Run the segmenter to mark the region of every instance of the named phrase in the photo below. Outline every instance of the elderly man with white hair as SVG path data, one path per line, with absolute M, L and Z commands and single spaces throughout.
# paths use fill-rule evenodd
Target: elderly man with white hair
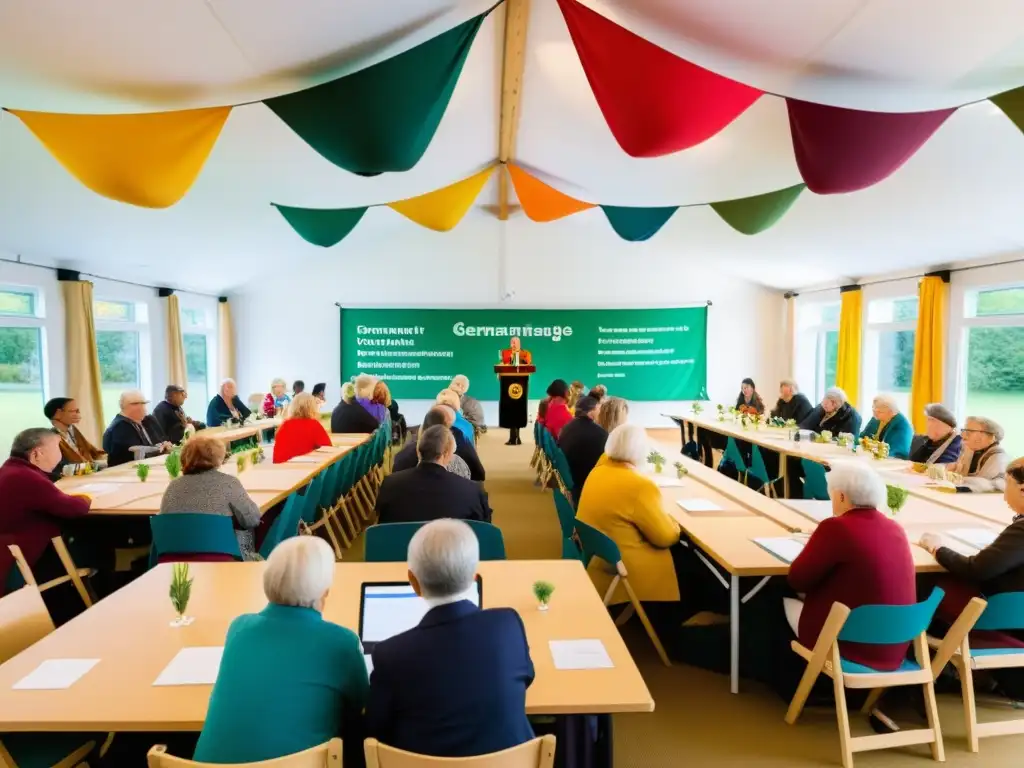
M 377 644 L 374 649 L 369 701 L 366 709 L 367 733 L 392 747 L 429 756 L 451 758 L 478 756 L 511 748 L 535 738 L 525 713 L 525 693 L 535 677 L 523 623 L 514 608 L 479 609 L 473 599 L 473 583 L 479 560 L 479 545 L 473 530 L 464 522 L 441 518 L 418 529 L 408 548 L 408 576 L 414 590 L 425 600 L 429 609 L 417 627 Z
M 232 420 L 242 423 L 251 415 L 251 411 L 242 401 L 238 395 L 237 383 L 232 379 L 228 378 L 222 381 L 218 392 L 210 401 L 207 412 L 206 424 L 211 427 L 223 425 L 227 422 Z
M 485 433 L 487 430 L 483 408 L 479 401 L 467 395 L 470 384 L 468 377 L 462 374 L 458 374 L 452 380 L 448 387 L 459 395 L 462 414 L 478 433 Z
M 104 451 L 108 454 L 108 465 L 112 467 L 151 455 L 169 452 L 173 446 L 166 438 L 159 424 L 152 415 L 147 414 L 148 401 L 140 390 L 128 390 L 121 394 L 119 400 L 120 411 L 111 422 L 104 433 L 102 442 Z
M 1006 486 L 1005 477 L 1009 458 L 1001 443 L 1004 436 L 1004 429 L 994 420 L 983 417 L 971 416 L 966 419 L 965 425 L 961 432 L 963 439 L 963 450 L 956 464 L 951 468 L 952 472 L 960 476 L 960 481 L 956 488 L 957 492 L 1003 492 Z
M 819 405 L 812 410 L 799 424 L 799 428 L 816 432 L 829 431 L 834 435 L 846 433 L 856 435 L 860 434 L 862 417 L 848 401 L 846 393 L 840 387 L 832 387 L 827 389 Z
M 793 420 L 799 423 L 813 410 L 813 406 L 804 394 L 800 392 L 796 381 L 792 379 L 782 379 L 779 388 L 780 396 L 774 408 L 770 413 L 771 417 L 786 420 Z
M 913 435 L 913 428 L 908 419 L 900 412 L 899 405 L 894 397 L 888 394 L 879 394 L 872 401 L 872 417 L 860 434 L 861 439 L 865 437 L 889 444 L 889 456 L 893 458 L 905 459 L 909 457 Z
M 352 631 L 322 617 L 335 575 L 334 554 L 324 540 L 313 536 L 299 536 L 282 541 L 270 555 L 263 570 L 263 588 L 269 603 L 260 612 L 236 617 L 227 630 L 222 659 L 194 757 L 199 762 L 238 764 L 270 760 L 302 751 L 339 736 L 346 742 L 346 762 L 361 752 L 361 714 L 367 702 L 369 686 L 366 667 L 359 639 Z

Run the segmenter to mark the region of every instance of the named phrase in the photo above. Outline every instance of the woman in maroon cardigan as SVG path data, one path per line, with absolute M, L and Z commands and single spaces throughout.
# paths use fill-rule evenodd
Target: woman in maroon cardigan
M 872 468 L 856 462 L 835 462 L 827 478 L 834 516 L 819 524 L 801 553 L 792 563 L 788 578 L 790 586 L 799 593 L 806 593 L 802 606 L 796 600 L 786 599 L 787 618 L 799 614 L 797 634 L 802 645 L 812 650 L 834 602 L 839 602 L 853 609 L 862 605 L 909 605 L 917 602 L 913 557 L 906 534 L 901 526 L 880 510 L 886 507 L 886 485 Z M 844 659 L 881 671 L 896 670 L 906 657 L 909 644 L 879 645 L 840 642 L 840 651 Z

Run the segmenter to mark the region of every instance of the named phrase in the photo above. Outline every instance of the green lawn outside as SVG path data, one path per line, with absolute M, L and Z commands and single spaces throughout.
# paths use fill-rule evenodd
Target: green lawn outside
M 31 427 L 50 426 L 43 413 L 44 402 L 39 391 L 8 391 L 0 390 L 0 459 L 4 459 L 8 456 L 11 443 L 15 435 L 21 431 Z M 101 398 L 104 410 L 104 424 L 120 410 L 118 402 L 122 386 L 103 387 Z M 98 446 L 103 435 L 87 435 L 88 439 Z

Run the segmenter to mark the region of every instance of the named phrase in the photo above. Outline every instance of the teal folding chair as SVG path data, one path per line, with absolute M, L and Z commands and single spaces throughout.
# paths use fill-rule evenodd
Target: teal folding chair
M 155 515 L 150 518 L 152 541 L 150 556 L 150 567 L 154 566 L 163 558 L 174 561 L 189 561 L 194 555 L 215 556 L 220 555 L 223 560 L 243 560 L 240 551 L 231 516 L 200 513 L 175 513 Z
M 267 559 L 275 547 L 284 540 L 297 535 L 299 523 L 306 501 L 303 495 L 296 491 L 289 495 L 282 510 L 267 532 L 259 549 L 259 553 L 263 559 Z
M 418 529 L 427 523 L 420 522 L 414 523 L 395 523 L 374 525 L 367 528 L 365 536 L 365 562 L 406 562 L 409 543 Z M 466 520 L 477 536 L 480 547 L 480 561 L 506 560 L 504 543 L 501 530 L 492 524 L 473 520 Z
M 801 465 L 804 473 L 803 494 L 803 499 L 828 500 L 829 498 L 828 487 L 825 469 L 821 464 L 807 459 L 801 459 Z
M 582 554 L 576 540 L 575 525 L 575 511 L 570 501 L 563 495 L 559 489 L 553 489 L 553 495 L 562 535 L 562 559 L 569 559 L 582 560 Z
M 652 641 L 663 663 L 667 666 L 672 666 L 669 658 L 656 632 L 629 581 L 627 571 L 618 547 L 612 539 L 597 529 L 577 519 L 574 526 L 582 548 L 584 567 L 588 566 L 593 558 L 597 557 L 616 570 L 615 574 L 603 598 L 604 606 L 610 605 L 620 584 L 625 590 L 630 605 L 640 619 L 648 635 Z
M 735 468 L 737 472 L 737 478 L 740 482 L 745 484 L 748 470 L 746 463 L 733 437 L 728 437 L 726 447 L 719 464 L 718 470 L 721 471 L 727 463 L 731 463 Z
M 752 444 L 752 453 L 751 462 L 747 472 L 747 480 L 752 477 L 759 481 L 760 485 L 756 490 L 763 491 L 767 496 L 775 498 L 775 483 L 782 479 L 782 477 L 770 478 L 761 451 L 757 445 Z M 784 461 L 785 457 L 780 456 L 780 461 Z
M 945 759 L 926 632 L 944 595 L 943 589 L 935 588 L 927 600 L 913 605 L 866 605 L 852 609 L 835 602 L 812 650 L 793 640 L 792 649 L 807 662 L 807 667 L 784 719 L 791 725 L 796 722 L 819 675 L 824 673 L 833 679 L 843 767 L 851 768 L 855 752 L 918 744 L 930 744 L 933 758 L 939 762 Z M 872 689 L 861 711 L 867 714 L 873 710 L 882 692 L 887 688 L 920 684 L 924 693 L 924 704 L 928 728 L 900 732 L 897 740 L 890 734 L 851 737 L 845 689 Z M 892 645 L 912 642 L 914 660 L 907 659 L 894 671 L 877 670 L 843 658 L 840 643 L 853 643 L 877 645 Z

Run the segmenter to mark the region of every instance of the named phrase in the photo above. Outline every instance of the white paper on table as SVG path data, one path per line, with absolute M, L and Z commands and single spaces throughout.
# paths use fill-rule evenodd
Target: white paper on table
M 607 669 L 615 667 L 603 644 L 599 639 L 584 639 L 582 640 L 550 640 L 549 644 L 555 668 L 561 670 Z
M 49 659 L 44 661 L 31 672 L 12 686 L 13 690 L 56 690 L 69 688 L 89 671 L 98 663 L 100 659 Z
M 687 499 L 681 499 L 677 500 L 677 504 L 683 509 L 689 512 L 697 512 L 722 511 L 722 508 L 713 502 L 706 499 L 698 498 L 691 498 Z
M 662 475 L 658 474 L 648 475 L 657 487 L 678 487 L 684 485 L 683 480 L 677 477 Z
M 301 456 L 293 457 L 286 463 L 319 463 L 323 460 L 319 456 L 311 455 L 303 455 Z
M 946 531 L 947 535 L 967 544 L 979 550 L 983 549 L 993 543 L 998 536 L 998 532 L 990 529 L 980 528 L 962 528 Z
M 763 537 L 751 539 L 752 541 L 785 563 L 792 563 L 803 550 L 806 540 L 801 540 L 789 537 Z
M 831 501 L 827 500 L 803 499 L 784 499 L 780 502 L 800 514 L 819 523 L 833 516 Z
M 97 482 L 77 486 L 73 488 L 69 489 L 69 493 L 86 493 L 95 496 L 115 491 L 122 487 L 122 484 L 106 482 Z
M 320 447 L 315 449 L 314 453 L 325 454 L 332 454 L 337 452 L 337 448 L 333 446 L 328 447 Z
M 207 685 L 213 684 L 216 680 L 224 647 L 219 645 L 215 647 L 192 647 L 182 648 L 164 669 L 153 683 L 154 686 Z
M 975 547 L 958 539 L 946 536 L 942 538 L 941 545 L 950 549 L 966 557 L 970 557 L 976 555 L 979 550 Z

